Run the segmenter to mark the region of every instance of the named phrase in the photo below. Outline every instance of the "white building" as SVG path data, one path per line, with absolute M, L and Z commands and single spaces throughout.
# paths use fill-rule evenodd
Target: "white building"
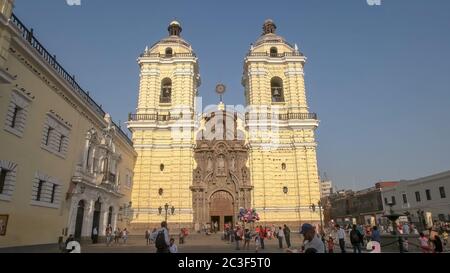
M 333 193 L 332 186 L 332 181 L 330 180 L 323 180 L 322 182 L 321 180 L 320 186 L 321 198 L 327 197 Z
M 397 213 L 403 213 L 407 214 L 412 222 L 421 223 L 431 226 L 434 221 L 445 221 L 450 222 L 450 171 L 412 180 L 403 180 L 396 186 L 383 189 L 382 194 L 383 202 L 385 206 L 386 210 L 390 210 L 388 204 L 393 203 L 392 209 Z

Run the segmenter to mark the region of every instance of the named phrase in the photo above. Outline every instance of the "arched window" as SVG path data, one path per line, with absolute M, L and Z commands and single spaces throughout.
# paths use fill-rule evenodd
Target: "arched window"
M 108 216 L 108 228 L 111 224 L 112 226 L 112 218 L 113 212 L 113 208 L 112 205 L 109 209 Z
M 161 88 L 160 103 L 171 103 L 171 96 L 172 86 L 172 82 L 170 78 L 166 78 L 162 80 Z
M 277 57 L 278 53 L 278 51 L 276 47 L 272 47 L 271 49 L 270 47 L 270 56 L 273 57 Z
M 282 79 L 278 77 L 273 77 L 271 80 L 271 88 L 272 102 L 284 102 L 283 85 Z
M 166 57 L 172 57 L 173 56 L 173 52 L 172 48 L 169 47 L 165 49 L 165 53 Z
M 93 149 L 92 145 L 89 145 L 89 147 L 87 153 L 86 164 L 86 168 L 88 172 L 91 172 L 92 161 Z

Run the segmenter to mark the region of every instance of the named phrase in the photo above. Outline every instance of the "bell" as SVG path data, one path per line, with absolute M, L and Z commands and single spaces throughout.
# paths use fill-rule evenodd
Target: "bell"
M 279 89 L 274 89 L 273 95 L 276 96 L 280 96 L 280 93 Z

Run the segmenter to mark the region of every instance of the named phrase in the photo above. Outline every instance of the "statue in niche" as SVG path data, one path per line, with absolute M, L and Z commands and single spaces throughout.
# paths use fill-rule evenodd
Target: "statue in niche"
M 208 157 L 207 170 L 209 172 L 213 171 L 213 163 L 211 157 Z
M 201 181 L 201 170 L 199 169 L 196 170 L 195 180 L 199 182 Z
M 242 169 L 242 180 L 244 184 L 246 183 L 247 179 L 247 171 L 245 167 L 243 168 Z
M 224 155 L 223 154 L 219 155 L 219 156 L 217 160 L 218 166 L 218 172 L 217 170 L 218 175 L 225 175 L 225 162 Z
M 235 171 L 235 167 L 236 161 L 235 163 L 236 160 L 234 155 L 233 155 L 231 160 L 230 169 L 233 171 Z

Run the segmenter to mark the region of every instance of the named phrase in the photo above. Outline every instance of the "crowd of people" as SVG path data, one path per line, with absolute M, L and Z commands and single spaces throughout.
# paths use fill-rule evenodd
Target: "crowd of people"
M 346 237 L 349 241 L 354 253 L 361 253 L 361 249 L 366 249 L 373 252 L 381 252 L 381 234 L 393 234 L 398 235 L 401 252 L 408 252 L 411 244 L 418 247 L 425 253 L 440 253 L 447 249 L 449 228 L 449 224 L 437 224 L 420 232 L 418 228 L 413 223 L 403 222 L 397 225 L 395 232 L 392 225 L 388 226 L 352 225 L 340 225 L 338 224 L 333 227 L 324 230 L 322 236 L 326 239 L 329 251 L 334 248 L 334 244 L 338 243 L 342 253 L 346 253 Z
M 273 225 L 269 227 L 268 226 L 256 225 L 256 228 L 254 225 L 248 224 L 247 227 L 242 225 L 238 223 L 233 226 L 231 222 L 224 225 L 222 240 L 235 245 L 235 250 L 240 250 L 241 241 L 243 244 L 243 249 L 248 250 L 250 249 L 250 244 L 253 240 L 255 244 L 255 251 L 257 252 L 261 249 L 265 249 L 265 240 L 278 239 L 278 248 L 283 249 L 284 242 L 289 249 L 291 246 L 291 231 L 287 225 L 279 226 Z

